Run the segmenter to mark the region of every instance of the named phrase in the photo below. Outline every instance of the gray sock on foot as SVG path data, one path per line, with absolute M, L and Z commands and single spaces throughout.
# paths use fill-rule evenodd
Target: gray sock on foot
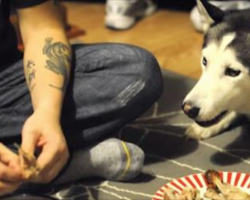
M 85 178 L 92 177 L 100 177 L 104 178 L 108 180 L 119 181 L 125 181 L 131 179 L 135 177 L 141 172 L 144 162 L 144 152 L 137 146 L 131 143 L 124 142 L 118 139 L 112 138 L 104 141 L 95 145 L 85 149 L 79 150 L 73 153 L 71 162 L 68 168 L 55 182 L 55 184 L 64 183 L 74 181 Z

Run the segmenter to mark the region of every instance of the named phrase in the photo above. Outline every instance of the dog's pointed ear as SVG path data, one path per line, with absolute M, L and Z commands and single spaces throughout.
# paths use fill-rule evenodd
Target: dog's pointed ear
M 217 7 L 207 2 L 207 0 L 196 0 L 198 9 L 201 15 L 203 23 L 204 23 L 204 25 L 203 29 L 205 33 L 209 27 L 210 26 L 214 23 L 218 23 L 218 22 L 222 21 L 223 17 L 225 16 L 225 12 Z

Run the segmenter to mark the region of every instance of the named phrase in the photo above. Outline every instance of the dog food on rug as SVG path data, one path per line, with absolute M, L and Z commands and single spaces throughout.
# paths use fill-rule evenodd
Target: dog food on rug
M 213 200 L 250 200 L 250 195 L 238 188 L 222 181 L 222 179 L 218 171 L 212 170 L 207 170 L 205 173 L 205 180 L 207 181 L 208 185 L 203 197 Z M 202 198 L 199 190 L 194 188 L 187 188 L 183 190 L 181 194 L 175 194 L 173 190 L 168 188 L 165 192 L 164 195 L 164 200 L 203 200 L 203 198 Z

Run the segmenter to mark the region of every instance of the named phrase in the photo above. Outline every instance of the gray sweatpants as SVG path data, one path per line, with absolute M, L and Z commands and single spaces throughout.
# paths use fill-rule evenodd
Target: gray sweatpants
M 119 44 L 109 44 L 78 45 L 73 45 L 73 62 L 70 80 L 64 100 L 61 123 L 69 146 L 71 148 L 78 148 L 114 133 L 125 125 L 133 120 L 145 111 L 158 99 L 162 92 L 163 88 L 161 73 L 159 66 L 155 58 L 147 51 L 134 46 Z M 23 69 L 23 61 L 21 60 L 14 64 L 6 67 L 0 71 L 0 140 L 7 143 L 20 140 L 22 127 L 26 119 L 32 114 L 33 110 L 31 102 L 30 94 L 26 85 Z

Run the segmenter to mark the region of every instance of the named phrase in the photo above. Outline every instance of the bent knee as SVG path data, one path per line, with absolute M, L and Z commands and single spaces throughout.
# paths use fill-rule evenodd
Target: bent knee
M 134 73 L 137 73 L 137 77 L 142 81 L 144 86 L 144 90 L 148 90 L 148 94 L 151 95 L 155 96 L 155 98 L 157 98 L 162 94 L 163 88 L 163 82 L 161 70 L 157 60 L 156 59 L 154 55 L 150 52 L 144 49 L 136 47 L 133 47 L 136 52 L 135 62 L 138 63 L 138 66 Z
M 162 93 L 163 87 L 162 77 L 160 68 L 158 63 L 156 59 L 153 54 L 146 50 L 142 48 L 136 46 L 124 44 L 106 43 L 99 44 L 91 45 L 86 46 L 80 45 L 76 48 L 77 71 L 96 73 L 107 74 L 111 75 L 115 74 L 115 76 L 121 78 L 121 80 L 127 79 L 129 82 L 129 88 L 132 87 L 135 91 L 131 93 L 133 97 L 135 93 L 141 90 L 147 90 L 149 95 L 154 95 L 158 96 Z M 121 96 L 123 96 L 127 92 L 123 92 Z
M 141 102 L 141 99 L 144 99 L 144 103 L 151 104 L 155 102 L 161 95 L 163 91 L 163 82 L 160 67 L 156 59 L 153 54 L 146 50 L 138 47 L 127 45 L 121 47 L 126 48 L 130 51 L 130 58 L 129 65 L 126 66 L 129 73 L 129 77 L 130 82 L 124 90 L 119 94 L 117 98 L 118 98 L 124 102 L 133 101 L 139 98 Z

